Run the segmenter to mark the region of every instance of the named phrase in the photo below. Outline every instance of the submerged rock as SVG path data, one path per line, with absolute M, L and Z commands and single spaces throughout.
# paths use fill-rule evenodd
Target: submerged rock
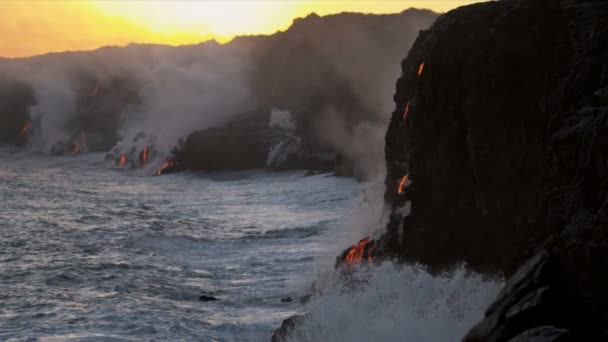
M 279 328 L 275 330 L 270 341 L 275 342 L 284 342 L 288 341 L 290 335 L 302 322 L 310 316 L 307 314 L 305 315 L 295 315 L 288 318 L 284 320 Z
M 199 300 L 202 301 L 206 302 L 209 301 L 215 301 L 219 299 L 213 296 L 207 295 L 201 295 L 200 297 L 199 295 Z

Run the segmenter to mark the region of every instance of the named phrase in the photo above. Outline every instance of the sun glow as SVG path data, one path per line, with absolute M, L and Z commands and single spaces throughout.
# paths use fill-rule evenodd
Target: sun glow
M 305 16 L 313 12 L 322 15 L 342 12 L 385 13 L 396 13 L 411 7 L 426 8 L 441 12 L 460 6 L 481 1 L 471 0 L 333 1 L 269 1 L 257 0 L 223 1 L 103 1 L 99 0 L 81 1 L 56 0 L 24 1 L 5 0 L 0 2 L 0 34 L 3 38 L 0 42 L 0 56 L 13 57 L 34 55 L 54 51 L 93 49 L 105 45 L 125 45 L 132 42 L 177 45 L 198 43 L 210 39 L 225 42 L 237 35 L 268 34 L 287 29 L 295 18 Z

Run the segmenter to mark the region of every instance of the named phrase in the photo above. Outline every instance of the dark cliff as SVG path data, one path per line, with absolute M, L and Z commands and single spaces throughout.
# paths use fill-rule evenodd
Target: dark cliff
M 483 318 L 463 339 L 468 342 L 579 341 L 606 340 L 608 315 L 608 235 L 608 2 L 587 0 L 536 1 L 504 0 L 461 7 L 440 17 L 429 30 L 422 31 L 402 64 L 402 73 L 396 84 L 395 106 L 386 135 L 385 152 L 387 171 L 385 200 L 391 208 L 391 216 L 385 232 L 363 257 L 420 263 L 433 272 L 439 272 L 463 263 L 473 270 L 487 274 L 506 276 L 507 283 Z M 284 340 L 304 316 L 285 321 L 275 333 L 274 340 Z M 401 213 L 411 204 L 411 212 L 407 217 Z
M 597 1 L 530 1 L 507 0 L 461 7 L 441 17 L 429 30 L 422 32 L 402 64 L 402 75 L 396 83 L 395 108 L 386 137 L 387 186 L 386 199 L 395 209 L 411 200 L 411 214 L 405 218 L 394 213 L 376 254 L 425 263 L 431 270 L 441 270 L 462 262 L 478 271 L 510 275 L 528 258 L 541 252 L 543 261 L 524 268 L 500 297 L 495 307 L 488 310 L 487 319 L 467 338 L 471 341 L 506 341 L 529 328 L 548 325 L 567 330 L 603 332 L 597 326 L 580 328 L 608 318 L 608 297 L 604 290 L 608 285 L 608 46 L 608 3 Z M 402 194 L 398 194 L 398 184 L 405 174 L 412 182 Z M 535 270 L 544 269 L 550 258 L 551 275 L 537 275 Z M 541 329 L 527 333 L 534 335 L 566 334 Z M 578 308 L 566 315 L 565 303 L 576 303 Z M 535 291 L 546 289 L 559 294 L 550 296 Z M 524 286 L 517 280 L 528 279 Z

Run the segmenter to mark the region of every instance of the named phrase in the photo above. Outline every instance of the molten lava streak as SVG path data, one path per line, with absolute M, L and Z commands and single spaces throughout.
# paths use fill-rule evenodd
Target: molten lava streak
M 148 147 L 144 147 L 144 148 L 141 154 L 141 162 L 144 167 L 147 163 L 149 150 L 148 151 Z
M 366 245 L 370 243 L 369 237 L 365 237 L 364 239 L 360 240 L 360 242 L 350 247 L 343 260 L 350 265 L 361 263 L 364 255 Z M 368 262 L 370 263 L 372 262 L 371 253 L 371 249 L 368 255 Z M 373 251 L 373 246 L 372 249 Z
M 124 166 L 126 163 L 126 157 L 124 153 L 121 153 L 119 160 L 119 164 L 120 166 Z
M 28 135 L 31 130 L 32 126 L 32 122 L 31 121 L 27 121 L 22 128 L 19 133 L 21 136 L 25 136 Z
M 164 170 L 173 166 L 174 166 L 174 162 L 171 160 L 166 160 L 161 167 L 162 168 L 159 168 L 156 174 L 158 176 L 162 175 Z
M 401 180 L 399 184 L 398 190 L 398 194 L 402 194 L 404 190 L 405 184 L 408 178 L 408 176 L 406 175 L 404 175 Z
M 403 116 L 403 123 L 405 127 L 406 118 L 409 111 L 409 101 L 408 101 L 405 108 Z
M 425 63 L 424 62 L 419 66 L 418 75 L 419 76 L 421 76 L 422 73 L 424 68 Z
M 73 144 L 72 149 L 72 153 L 76 153 L 80 152 L 81 148 L 79 144 Z

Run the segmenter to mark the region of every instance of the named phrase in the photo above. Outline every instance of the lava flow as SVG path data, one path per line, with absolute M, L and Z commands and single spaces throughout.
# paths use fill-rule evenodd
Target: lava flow
M 142 165 L 143 166 L 145 166 L 147 164 L 148 158 L 148 154 L 149 152 L 148 147 L 144 147 L 143 151 L 142 152 L 140 157 Z
M 32 122 L 31 121 L 27 121 L 24 125 L 20 131 L 20 136 L 24 136 L 28 135 L 31 130 L 32 126 Z
M 124 166 L 126 163 L 126 157 L 124 153 L 121 153 L 120 157 L 119 158 L 119 164 L 120 166 Z
M 406 118 L 409 111 L 409 101 L 408 101 L 405 108 L 403 116 L 403 123 L 405 127 Z
M 408 176 L 406 175 L 404 175 L 401 180 L 399 184 L 398 190 L 398 194 L 402 194 L 404 190 L 405 184 L 408 178 Z
M 352 265 L 361 263 L 363 259 L 365 253 L 365 249 L 367 245 L 371 242 L 368 236 L 361 240 L 357 244 L 350 247 L 347 251 L 343 259 L 348 265 Z M 375 246 L 372 244 L 372 246 L 368 253 L 367 261 L 370 263 L 372 262 L 371 252 Z
M 78 153 L 82 150 L 81 149 L 80 145 L 75 143 L 72 147 L 72 151 L 70 152 L 74 153 Z
M 418 75 L 419 76 L 421 76 L 422 73 L 424 68 L 425 63 L 424 62 L 419 66 Z
M 174 166 L 174 162 L 171 160 L 166 160 L 161 167 L 162 168 L 159 168 L 156 174 L 158 176 L 162 175 L 164 170 L 173 166 Z

